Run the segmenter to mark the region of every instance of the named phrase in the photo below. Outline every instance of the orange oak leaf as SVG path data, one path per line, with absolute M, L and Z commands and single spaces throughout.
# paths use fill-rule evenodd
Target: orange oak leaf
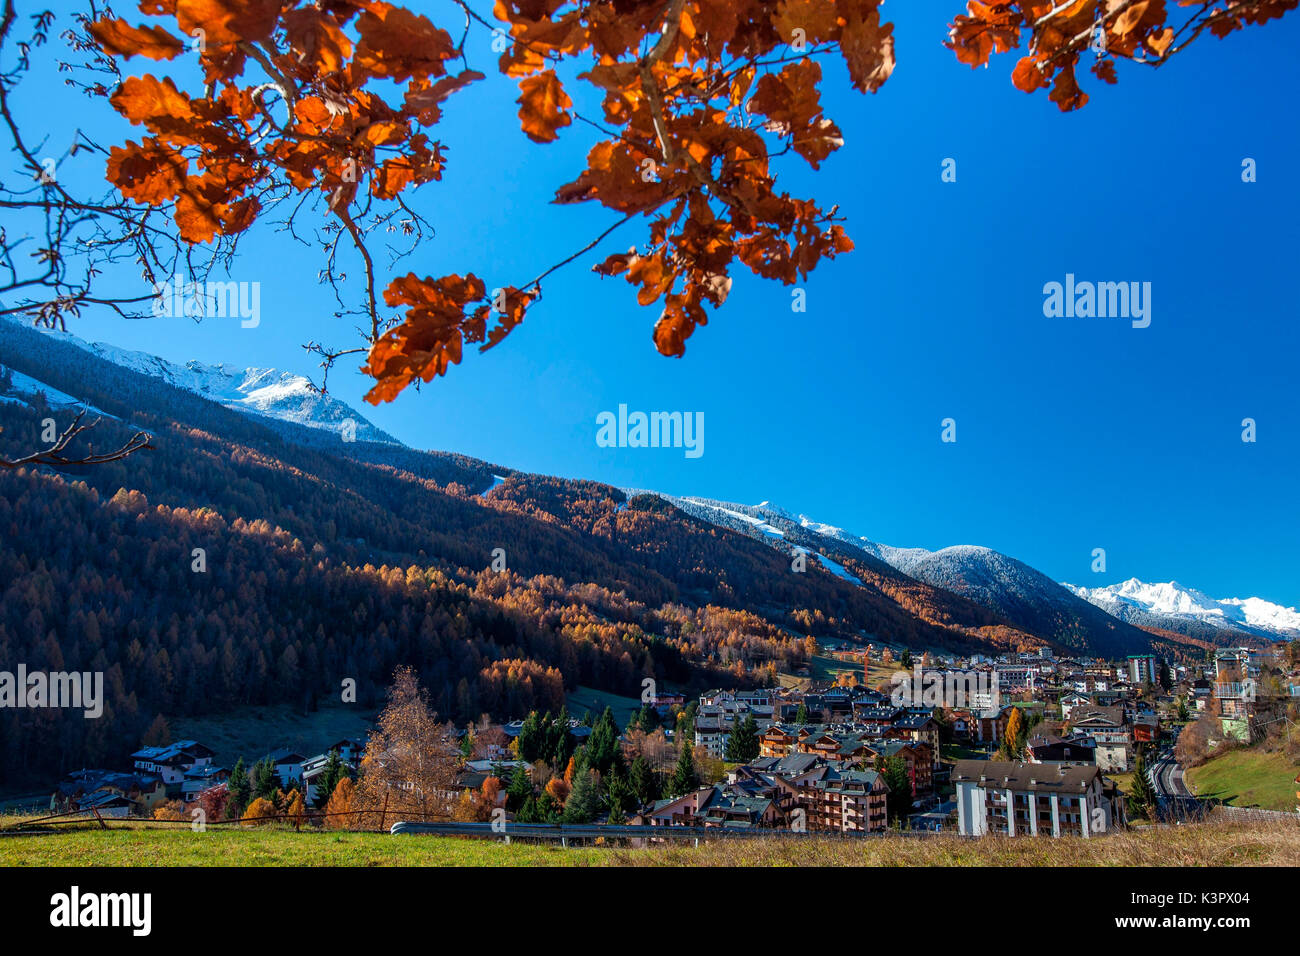
M 573 104 L 553 70 L 547 70 L 541 73 L 525 78 L 520 83 L 521 94 L 517 101 L 520 105 L 519 115 L 524 133 L 535 142 L 551 142 L 557 138 L 559 128 L 570 125 L 571 118 L 567 111 Z
M 183 134 L 193 132 L 194 115 L 189 98 L 178 90 L 170 77 L 161 82 L 150 74 L 142 77 L 128 77 L 110 99 L 111 104 L 126 118 L 136 125 L 142 124 L 153 133 L 169 132 Z
M 876 0 L 859 0 L 858 7 L 849 15 L 840 37 L 840 46 L 854 86 L 862 92 L 876 92 L 891 75 L 895 66 L 893 27 L 891 23 L 881 24 Z
M 168 60 L 178 55 L 185 50 L 184 44 L 165 29 L 157 26 L 134 27 L 122 19 L 104 19 L 90 25 L 87 30 L 105 52 L 127 58 L 138 55 L 157 60 Z
M 175 14 L 179 26 L 185 34 L 202 40 L 205 46 L 219 46 L 236 44 L 242 41 L 254 43 L 267 39 L 275 28 L 283 5 L 282 0 L 175 0 Z
M 402 81 L 414 77 L 442 76 L 445 72 L 444 61 L 456 57 L 456 50 L 448 33 L 434 25 L 428 18 L 405 9 L 384 4 L 373 4 L 374 10 L 368 10 L 358 19 L 357 26 L 361 39 L 356 49 L 355 62 L 372 73 L 396 81 Z
M 124 147 L 113 147 L 110 152 L 106 173 L 107 179 L 119 188 L 123 194 L 137 201 L 156 206 L 176 197 L 185 183 L 188 164 L 188 160 L 176 150 L 164 146 L 155 139 L 149 138 L 139 145 L 129 140 Z
M 302 8 L 284 12 L 282 19 L 286 37 L 292 49 L 309 66 L 312 73 L 324 75 L 341 71 L 353 54 L 353 43 L 339 26 L 318 9 Z

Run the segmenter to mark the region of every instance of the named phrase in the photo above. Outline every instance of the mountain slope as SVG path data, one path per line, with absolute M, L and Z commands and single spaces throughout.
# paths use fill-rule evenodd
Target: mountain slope
M 369 441 L 344 442 L 336 432 L 232 408 L 56 337 L 0 322 L 0 364 L 25 378 L 20 398 L 0 402 L 0 450 L 10 457 L 38 446 L 43 418 L 68 421 L 69 406 L 45 401 L 55 391 L 106 412 L 84 439 L 99 449 L 117 446 L 137 428 L 151 433 L 153 449 L 95 467 L 0 469 L 0 657 L 36 669 L 104 672 L 104 717 L 85 721 L 79 712 L 0 710 L 0 784 L 121 762 L 159 713 L 174 718 L 287 700 L 307 708 L 352 678 L 361 707 L 381 700 L 396 665 L 414 665 L 441 716 L 463 722 L 486 712 L 504 720 L 563 705 L 565 691 L 580 685 L 625 696 L 639 694 L 645 675 L 684 690 L 769 683 L 805 662 L 804 636 L 845 641 L 885 640 L 918 649 L 987 649 L 1034 642 L 984 609 L 911 580 L 866 554 L 809 561 L 806 573 L 792 573 L 790 556 L 647 495 L 633 497 L 597 483 L 525 474 L 473 459 Z M 509 571 L 490 568 L 500 548 Z
M 356 440 L 399 445 L 399 441 L 376 427 L 345 403 L 316 390 L 307 378 L 292 373 L 260 368 L 227 368 L 224 364 L 208 365 L 195 360 L 179 365 L 147 353 L 126 350 L 102 343 L 89 343 L 69 333 L 42 327 L 36 330 L 51 340 L 75 347 L 126 370 L 139 373 L 200 396 L 236 411 L 342 435 L 346 428 Z
M 957 546 L 922 555 L 909 554 L 902 565 L 909 575 L 964 596 L 984 606 L 993 608 L 1021 627 L 1035 633 L 1047 635 L 1066 647 L 1117 656 L 1146 650 L 1151 637 L 1135 627 L 1104 612 L 1025 563 L 985 547 Z
M 986 548 L 970 546 L 949 547 L 933 553 L 924 549 L 891 547 L 764 502 L 754 507 L 702 498 L 663 496 L 691 514 L 755 537 L 775 547 L 802 546 L 844 562 L 854 574 L 865 568 L 878 579 L 909 582 L 917 601 L 941 600 L 950 605 L 969 603 L 991 612 L 997 622 L 1065 650 L 1103 655 L 1121 655 L 1148 650 L 1150 635 L 1094 606 L 1026 564 Z
M 1300 637 L 1300 612 L 1257 598 L 1214 599 L 1202 592 L 1173 582 L 1149 584 L 1132 577 L 1127 581 L 1105 587 L 1091 588 L 1066 584 L 1075 594 L 1118 618 L 1139 626 L 1166 629 L 1222 644 L 1233 639 L 1233 635 L 1249 635 L 1256 638 L 1293 640 Z

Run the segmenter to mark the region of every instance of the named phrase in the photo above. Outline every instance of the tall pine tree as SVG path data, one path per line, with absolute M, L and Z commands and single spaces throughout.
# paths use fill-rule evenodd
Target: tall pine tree
M 728 762 L 746 763 L 758 757 L 760 748 L 757 725 L 752 713 L 747 712 L 742 720 L 737 722 L 728 736 L 724 757 Z
M 669 796 L 678 797 L 692 792 L 699 787 L 699 778 L 694 765 L 691 746 L 688 741 L 683 740 L 680 750 L 679 758 L 669 786 Z
M 227 819 L 238 819 L 242 817 L 243 812 L 251 801 L 251 789 L 248 770 L 241 755 L 237 760 L 228 783 L 228 796 L 225 812 Z

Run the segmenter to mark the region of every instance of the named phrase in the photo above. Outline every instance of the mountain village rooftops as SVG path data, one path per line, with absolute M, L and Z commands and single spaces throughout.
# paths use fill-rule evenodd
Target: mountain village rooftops
M 1011 761 L 994 761 L 960 760 L 954 767 L 951 778 L 952 783 L 975 783 L 989 788 L 1050 793 L 1085 793 L 1102 774 L 1097 766 L 1090 764 L 1028 764 Z
M 145 747 L 130 755 L 132 759 L 157 763 L 167 763 L 183 757 L 194 757 L 211 756 L 213 752 L 205 746 L 193 740 L 181 740 L 168 745 L 155 747 Z
M 1125 716 L 1124 707 L 1120 705 L 1113 706 L 1094 706 L 1081 708 L 1073 712 L 1071 723 L 1076 728 L 1121 727 L 1125 724 Z

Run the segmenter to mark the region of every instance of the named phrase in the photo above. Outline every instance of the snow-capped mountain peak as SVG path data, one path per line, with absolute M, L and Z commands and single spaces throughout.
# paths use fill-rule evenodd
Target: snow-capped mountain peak
M 266 368 L 242 368 L 191 360 L 181 365 L 148 353 L 123 349 L 108 344 L 87 342 L 70 333 L 41 328 L 42 333 L 82 349 L 106 361 L 135 372 L 162 380 L 174 386 L 201 396 L 236 411 L 335 433 L 360 441 L 402 445 L 397 439 L 373 425 L 348 405 L 328 394 L 322 394 L 303 375 Z
M 1074 593 L 1118 617 L 1129 620 L 1136 614 L 1156 615 L 1181 620 L 1199 621 L 1216 627 L 1241 631 L 1267 637 L 1300 637 L 1300 612 L 1256 597 L 1216 599 L 1198 590 L 1186 587 L 1175 581 L 1160 583 L 1146 583 L 1134 577 L 1126 581 L 1104 587 L 1090 588 L 1065 584 Z

